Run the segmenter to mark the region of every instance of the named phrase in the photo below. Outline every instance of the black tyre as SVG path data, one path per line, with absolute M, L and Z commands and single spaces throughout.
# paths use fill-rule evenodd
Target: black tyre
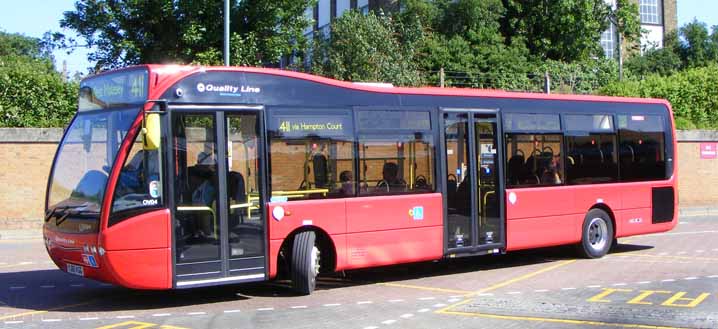
M 291 265 L 291 276 L 293 289 L 298 293 L 304 295 L 310 294 L 314 291 L 316 283 L 316 278 L 319 271 L 320 252 L 315 244 L 316 238 L 315 232 L 309 231 L 300 233 L 295 236 L 292 250 Z
M 600 209 L 592 209 L 586 214 L 582 228 L 582 239 L 578 247 L 579 254 L 583 257 L 588 258 L 600 258 L 607 254 L 613 244 L 614 238 L 614 230 L 612 222 L 609 215 L 604 211 Z

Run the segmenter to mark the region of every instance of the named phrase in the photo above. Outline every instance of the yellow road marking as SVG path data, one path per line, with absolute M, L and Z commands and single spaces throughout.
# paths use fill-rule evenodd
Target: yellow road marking
M 91 304 L 96 302 L 96 299 L 91 301 L 80 303 L 60 306 L 52 308 L 45 310 L 32 311 L 14 314 L 10 315 L 0 316 L 0 320 L 13 319 L 34 315 L 43 314 L 53 311 L 61 310 Z
M 702 257 L 682 256 L 660 255 L 656 255 L 636 253 L 629 253 L 624 256 L 634 257 L 655 258 L 659 259 L 663 258 L 674 259 L 692 260 L 713 261 L 718 261 L 718 258 Z
M 463 297 L 469 297 L 477 295 L 502 288 L 511 284 L 531 278 L 538 275 L 576 262 L 576 260 L 571 260 L 561 261 L 557 264 L 514 278 L 501 282 L 466 295 Z M 464 300 L 447 306 L 441 309 L 436 311 L 435 313 L 449 314 L 448 311 L 456 307 L 468 303 L 473 299 L 468 298 Z
M 403 284 L 393 283 L 379 283 L 378 285 L 393 287 L 406 288 L 413 289 L 430 291 L 443 292 L 455 294 L 462 294 L 467 295 L 473 293 L 470 291 L 458 290 L 448 289 L 429 287 L 414 285 Z
M 98 327 L 95 329 L 107 329 L 125 327 L 125 329 L 143 329 L 152 327 L 156 326 L 156 324 L 136 321 L 125 321 L 127 322 L 123 322 L 115 324 Z
M 561 319 L 553 318 L 534 317 L 524 316 L 511 316 L 490 314 L 452 311 L 444 311 L 443 314 L 457 315 L 495 319 L 509 320 L 526 321 L 540 322 L 557 323 L 577 325 L 588 325 L 610 327 L 632 328 L 649 329 L 684 329 L 679 327 L 658 326 L 652 325 L 618 323 L 584 320 Z

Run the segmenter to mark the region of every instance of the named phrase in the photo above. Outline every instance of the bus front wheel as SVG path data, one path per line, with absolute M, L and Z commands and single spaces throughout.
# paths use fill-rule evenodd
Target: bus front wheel
M 600 258 L 607 254 L 611 247 L 614 240 L 614 228 L 610 216 L 604 211 L 600 209 L 591 209 L 585 217 L 582 228 L 582 238 L 581 242 L 578 246 L 578 250 L 581 256 L 588 258 Z
M 314 291 L 316 283 L 316 278 L 319 272 L 320 256 L 320 251 L 316 243 L 316 234 L 312 231 L 306 231 L 297 234 L 294 239 L 292 252 L 291 265 L 292 288 L 298 293 L 304 295 L 310 294 Z

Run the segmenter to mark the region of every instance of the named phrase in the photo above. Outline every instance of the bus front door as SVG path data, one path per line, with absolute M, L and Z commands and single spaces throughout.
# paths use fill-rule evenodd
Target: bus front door
M 505 225 L 501 215 L 503 213 L 501 209 L 503 194 L 502 182 L 499 178 L 501 174 L 500 158 L 501 152 L 498 141 L 500 134 L 496 111 L 474 110 L 453 110 L 445 109 L 443 113 L 444 133 L 444 147 L 446 159 L 446 224 L 447 248 L 450 254 L 463 253 L 497 252 L 505 247 Z
M 229 110 L 224 108 L 213 112 L 211 107 L 185 109 L 179 107 L 170 109 L 172 143 L 169 165 L 172 179 L 174 238 L 174 262 L 175 286 L 182 288 L 233 282 L 259 281 L 266 279 L 266 230 L 263 207 L 263 155 L 262 116 L 261 108 L 248 107 Z

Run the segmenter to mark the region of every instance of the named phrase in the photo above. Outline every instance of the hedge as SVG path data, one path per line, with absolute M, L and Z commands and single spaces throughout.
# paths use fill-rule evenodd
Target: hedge
M 654 74 L 640 81 L 628 81 L 612 83 L 600 89 L 599 93 L 603 95 L 667 99 L 673 106 L 677 129 L 718 129 L 718 65 L 713 65 L 708 67 L 689 69 L 664 78 Z

